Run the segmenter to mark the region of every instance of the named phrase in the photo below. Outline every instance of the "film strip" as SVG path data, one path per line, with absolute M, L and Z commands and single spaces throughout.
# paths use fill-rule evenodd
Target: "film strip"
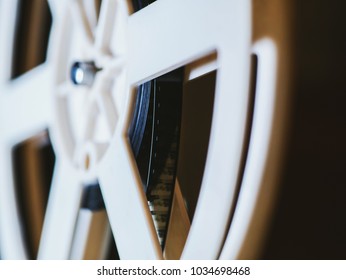
M 168 227 L 175 184 L 178 156 L 182 101 L 182 85 L 184 70 L 181 68 L 138 86 L 134 111 L 133 120 L 129 132 L 130 140 L 146 194 L 150 211 L 151 213 L 161 247 L 164 248 Z M 133 0 L 134 9 L 136 12 L 155 1 L 147 1 Z

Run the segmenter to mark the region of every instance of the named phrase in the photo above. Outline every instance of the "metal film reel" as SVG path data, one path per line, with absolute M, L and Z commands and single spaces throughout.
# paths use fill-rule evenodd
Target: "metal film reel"
M 156 0 L 59 0 L 11 1 L 1 0 L 0 5 L 0 61 L 3 66 L 0 70 L 0 253 L 2 259 L 217 259 L 285 257 L 272 248 L 280 248 L 280 233 L 285 227 L 279 223 L 276 214 L 286 202 L 279 199 L 278 190 L 289 189 L 283 180 L 290 164 L 288 154 L 297 152 L 287 140 L 295 132 L 295 107 L 308 77 L 298 75 L 296 69 L 310 64 L 303 51 L 310 43 L 301 39 L 294 23 L 295 16 L 304 24 L 303 16 L 296 11 L 309 9 L 296 1 L 252 0 Z M 320 47 L 319 54 L 329 48 Z

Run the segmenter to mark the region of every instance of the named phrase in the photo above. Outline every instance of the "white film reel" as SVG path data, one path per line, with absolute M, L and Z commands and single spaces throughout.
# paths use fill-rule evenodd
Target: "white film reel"
M 111 227 L 120 259 L 147 259 L 180 258 L 184 259 L 255 258 L 260 248 L 275 195 L 276 178 L 279 171 L 287 107 L 290 76 L 289 63 L 290 53 L 286 51 L 290 43 L 288 19 L 289 1 L 231 0 L 159 0 L 135 13 L 131 1 L 119 0 L 102 0 L 99 8 L 97 0 L 49 0 L 53 22 L 49 38 L 47 59 L 40 65 L 15 78 L 11 77 L 16 15 L 20 1 L 4 1 L 0 1 L 0 56 L 2 68 L 0 74 L 0 250 L 3 259 L 24 259 L 29 258 L 14 178 L 13 147 L 47 129 L 52 142 L 56 158 L 53 178 L 43 224 L 42 233 L 38 233 L 38 259 L 104 258 Z M 216 75 L 210 134 L 202 178 L 192 222 L 189 218 L 178 170 L 165 251 L 161 249 L 128 135 L 138 86 L 179 68 L 185 67 L 184 85 L 214 71 Z M 84 185 L 99 182 L 105 206 L 102 213 L 81 209 Z M 34 24 L 29 35 L 34 36 L 41 23 Z

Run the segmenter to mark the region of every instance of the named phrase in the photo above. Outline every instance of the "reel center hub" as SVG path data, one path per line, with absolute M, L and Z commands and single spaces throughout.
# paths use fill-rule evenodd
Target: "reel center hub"
M 91 87 L 93 85 L 97 72 L 102 69 L 100 69 L 96 67 L 94 62 L 92 61 L 78 61 L 74 62 L 71 68 L 70 75 L 71 80 L 73 84 Z
M 107 149 L 111 139 L 114 134 L 124 107 L 129 91 L 126 78 L 127 60 L 127 39 L 122 30 L 126 30 L 128 14 L 127 4 L 121 2 L 109 1 L 110 6 L 104 5 L 100 12 L 99 19 L 95 22 L 89 24 L 77 24 L 75 29 L 65 26 L 56 39 L 58 47 L 56 49 L 57 67 L 55 71 L 56 75 L 55 110 L 55 121 L 56 137 L 60 139 L 55 142 L 58 150 L 72 163 L 74 167 L 82 173 L 85 180 L 95 179 L 97 166 Z M 83 10 L 66 10 L 66 20 L 72 21 L 84 11 Z

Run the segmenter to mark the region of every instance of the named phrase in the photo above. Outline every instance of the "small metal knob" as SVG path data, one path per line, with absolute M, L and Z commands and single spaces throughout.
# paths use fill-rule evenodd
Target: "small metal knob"
M 72 82 L 76 85 L 82 85 L 91 87 L 94 81 L 96 74 L 100 69 L 99 69 L 95 66 L 94 62 L 82 62 L 78 61 L 74 63 L 73 64 L 71 68 L 71 78 Z

